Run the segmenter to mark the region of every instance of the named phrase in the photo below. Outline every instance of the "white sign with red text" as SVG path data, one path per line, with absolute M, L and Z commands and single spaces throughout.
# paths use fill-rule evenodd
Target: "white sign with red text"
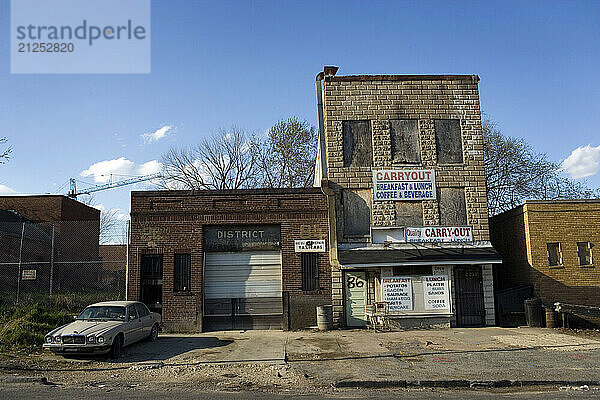
M 405 233 L 406 241 L 409 242 L 472 242 L 472 227 L 407 227 Z
M 450 309 L 449 296 L 449 288 L 447 276 L 436 275 L 438 276 L 423 276 L 424 306 L 426 310 L 435 310 Z
M 374 170 L 373 175 L 374 201 L 381 201 L 388 200 L 397 201 L 403 201 L 432 200 L 436 199 L 435 174 L 434 170 Z

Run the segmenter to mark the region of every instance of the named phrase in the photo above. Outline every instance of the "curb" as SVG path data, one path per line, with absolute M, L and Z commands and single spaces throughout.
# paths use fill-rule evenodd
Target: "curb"
M 47 379 L 46 377 L 24 376 L 2 376 L 4 377 L 0 377 L 0 382 L 5 383 L 38 383 L 45 384 L 47 383 Z
M 413 381 L 401 380 L 387 380 L 383 381 L 371 380 L 345 380 L 336 382 L 332 385 L 337 388 L 417 388 L 421 387 L 428 388 L 497 388 L 517 387 L 538 386 L 553 386 L 557 385 L 562 386 L 600 386 L 600 381 L 580 381 L 558 380 L 496 380 L 484 381 L 462 380 L 417 380 Z

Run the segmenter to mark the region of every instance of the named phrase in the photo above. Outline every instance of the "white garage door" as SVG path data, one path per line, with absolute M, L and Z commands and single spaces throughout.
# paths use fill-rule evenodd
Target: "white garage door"
M 204 330 L 249 329 L 281 329 L 283 319 L 282 278 L 281 255 L 280 251 L 254 251 L 250 252 L 205 252 L 204 283 Z
M 204 286 L 204 299 L 243 298 L 270 297 L 282 297 L 282 279 L 281 256 L 280 251 L 254 251 L 252 252 L 215 252 L 205 253 Z

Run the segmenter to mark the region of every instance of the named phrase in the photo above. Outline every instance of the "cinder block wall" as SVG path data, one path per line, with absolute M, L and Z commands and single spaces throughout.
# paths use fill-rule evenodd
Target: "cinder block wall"
M 525 283 L 534 284 L 536 295 L 540 297 L 545 304 L 550 305 L 557 301 L 592 306 L 600 306 L 600 200 L 567 200 L 565 201 L 526 201 L 524 205 L 516 209 L 494 216 L 491 220 L 494 242 L 501 255 L 508 260 L 507 270 L 499 270 L 497 274 L 504 287 L 514 286 Z M 592 265 L 580 266 L 577 249 L 577 242 L 591 242 L 594 246 L 592 250 Z M 550 266 L 548 260 L 547 243 L 560 242 L 563 264 L 556 266 Z M 511 256 L 515 252 L 519 257 Z
M 132 192 L 131 214 L 132 220 L 130 254 L 129 299 L 137 301 L 140 297 L 140 263 L 142 254 L 163 254 L 163 319 L 168 330 L 200 331 L 202 320 L 203 225 L 250 224 L 281 224 L 282 278 L 283 291 L 290 294 L 290 325 L 293 330 L 316 324 L 316 305 L 331 304 L 331 274 L 327 253 L 319 253 L 320 291 L 303 292 L 300 254 L 294 252 L 294 239 L 325 239 L 328 248 L 328 229 L 327 200 L 319 189 L 305 189 L 210 191 L 172 191 Z M 191 253 L 191 292 L 183 294 L 173 292 L 173 261 L 175 253 Z
M 489 241 L 486 189 L 483 156 L 483 146 L 477 76 L 465 75 L 441 76 L 384 75 L 380 76 L 342 76 L 326 77 L 324 84 L 324 114 L 328 178 L 334 186 L 359 192 L 365 190 L 372 192 L 372 169 L 423 168 L 436 170 L 436 187 L 464 188 L 467 214 L 467 225 L 473 226 L 473 240 L 478 241 Z M 344 120 L 371 120 L 373 154 L 372 167 L 344 167 L 343 154 L 342 124 Z M 420 153 L 421 163 L 408 165 L 392 162 L 390 139 L 390 120 L 413 119 L 418 121 Z M 434 123 L 435 119 L 456 119 L 460 121 L 463 155 L 463 163 L 441 165 L 437 159 Z M 371 223 L 375 226 L 395 226 L 396 210 L 393 201 L 378 201 L 371 205 Z M 335 268 L 332 273 L 334 318 L 338 323 L 342 320 L 343 308 L 341 270 Z M 424 225 L 440 225 L 438 200 L 422 201 Z M 493 305 L 490 312 L 493 321 Z M 338 242 L 343 239 L 338 233 Z

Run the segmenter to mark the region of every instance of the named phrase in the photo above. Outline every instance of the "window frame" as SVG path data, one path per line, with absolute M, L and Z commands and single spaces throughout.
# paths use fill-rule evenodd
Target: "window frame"
M 577 255 L 580 267 L 593 267 L 594 262 L 592 249 L 593 245 L 590 241 L 581 241 L 583 242 L 578 241 L 577 243 L 576 241 L 577 249 Z M 589 256 L 589 263 L 583 264 L 581 259 L 580 252 L 580 244 L 585 244 L 585 247 Z
M 562 247 L 560 242 L 548 242 L 546 243 L 547 247 L 547 253 L 548 263 L 549 267 L 553 267 L 557 268 L 562 267 L 564 266 L 563 261 Z M 552 264 L 550 258 L 550 246 L 552 245 L 558 245 L 556 246 L 557 252 L 557 264 Z
M 175 253 L 173 257 L 173 293 L 187 293 L 191 292 L 191 253 Z M 178 263 L 178 261 L 183 259 L 187 259 L 187 263 L 185 264 Z M 187 282 L 187 286 L 185 285 Z
M 319 253 L 315 252 L 300 252 L 301 276 L 301 287 L 302 291 L 307 292 L 311 292 L 320 290 L 319 263 Z

